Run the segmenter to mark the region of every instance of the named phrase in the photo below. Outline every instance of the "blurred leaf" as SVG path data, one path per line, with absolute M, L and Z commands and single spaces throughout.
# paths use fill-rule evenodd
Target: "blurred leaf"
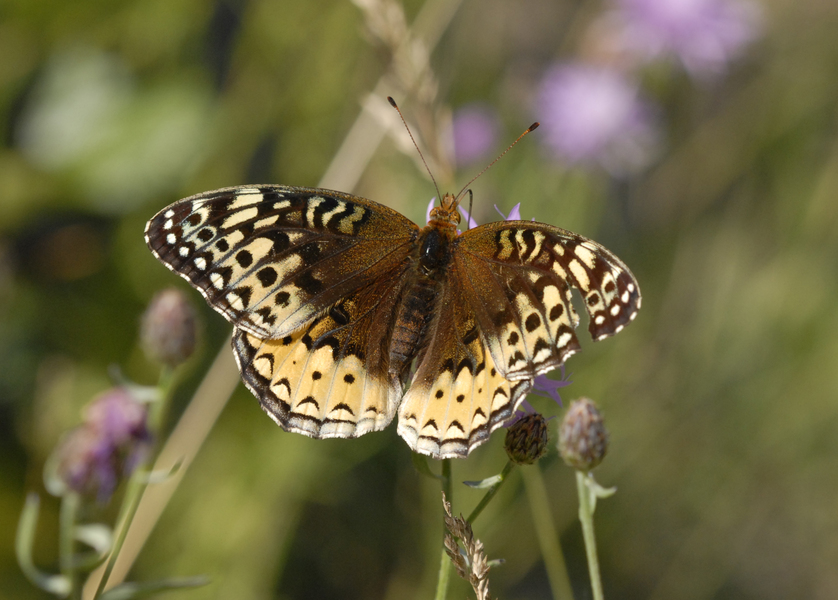
M 29 580 L 40 589 L 61 597 L 66 597 L 71 592 L 71 581 L 62 575 L 49 575 L 36 568 L 32 559 L 32 551 L 36 533 L 40 501 L 37 494 L 30 493 L 27 497 L 18 525 L 15 548 L 19 566 Z
M 472 488 L 477 489 L 484 489 L 489 488 L 498 484 L 503 480 L 503 474 L 499 474 L 481 480 L 473 481 L 463 481 L 463 484 Z
M 160 592 L 181 589 L 193 588 L 207 585 L 211 582 L 207 576 L 197 576 L 188 578 L 173 578 L 155 582 L 133 583 L 123 583 L 107 591 L 100 598 L 100 600 L 130 600 L 141 598 L 149 597 Z
M 88 524 L 75 526 L 75 538 L 94 549 L 96 552 L 79 554 L 73 557 L 72 562 L 72 568 L 83 571 L 90 571 L 103 563 L 112 547 L 113 539 L 113 533 L 111 528 L 103 524 Z
M 418 453 L 411 453 L 413 465 L 419 473 L 433 479 L 443 480 L 443 477 L 432 472 L 428 464 L 427 457 Z

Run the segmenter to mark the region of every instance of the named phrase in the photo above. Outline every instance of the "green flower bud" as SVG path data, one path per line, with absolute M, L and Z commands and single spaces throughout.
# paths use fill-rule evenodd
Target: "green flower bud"
M 544 418 L 541 414 L 527 414 L 508 427 L 505 443 L 505 448 L 510 460 L 519 465 L 525 465 L 532 464 L 542 457 L 546 453 L 548 441 L 548 429 Z
M 586 397 L 572 402 L 561 424 L 559 432 L 559 451 L 563 459 L 568 465 L 581 471 L 589 471 L 599 465 L 607 452 L 608 444 L 608 433 L 605 427 L 603 418 L 593 402 Z
M 183 292 L 173 288 L 160 291 L 152 300 L 142 318 L 141 331 L 141 342 L 149 357 L 169 366 L 173 367 L 185 362 L 194 351 L 196 343 L 196 318 L 195 311 Z

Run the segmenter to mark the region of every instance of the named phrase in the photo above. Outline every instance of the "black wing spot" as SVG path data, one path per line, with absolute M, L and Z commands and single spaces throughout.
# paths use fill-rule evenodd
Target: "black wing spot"
M 524 355 L 519 351 L 517 351 L 510 357 L 508 367 L 511 368 L 519 361 L 524 361 L 525 359 Z
M 286 291 L 282 291 L 277 293 L 275 297 L 275 304 L 283 308 L 288 306 L 290 298 L 290 293 Z
M 311 272 L 302 272 L 293 283 L 295 286 L 311 296 L 315 295 L 321 291 L 323 287 L 323 282 L 315 277 Z
M 313 404 L 319 411 L 319 405 L 317 401 L 311 396 L 307 396 L 297 404 L 298 407 L 303 405 L 306 404 Z
M 534 331 L 539 327 L 541 323 L 541 319 L 537 313 L 531 313 L 526 319 L 525 324 L 526 329 L 530 333 Z
M 252 254 L 246 250 L 242 250 L 236 254 L 235 258 L 239 265 L 243 268 L 247 268 L 252 264 L 253 260 Z
M 596 292 L 592 292 L 588 297 L 587 301 L 590 306 L 593 306 L 599 303 L 600 299 L 598 294 Z
M 265 267 L 257 272 L 257 276 L 262 286 L 266 288 L 272 286 L 276 281 L 278 277 L 277 273 L 275 269 L 271 267 Z
M 276 321 L 276 316 L 272 315 L 271 309 L 269 307 L 265 307 L 255 311 L 261 318 L 263 322 L 268 324 L 272 326 Z
M 304 265 L 311 265 L 319 261 L 321 256 L 321 248 L 317 242 L 311 242 L 300 247 L 297 251 L 298 255 L 302 258 Z
M 220 239 L 216 242 L 216 246 L 221 252 L 225 252 L 230 249 L 229 248 L 229 243 L 225 240 L 227 239 Z
M 444 394 L 443 390 L 439 389 L 435 394 L 435 397 L 438 399 L 442 398 Z
M 336 305 L 329 309 L 329 316 L 334 320 L 337 325 L 341 326 L 345 325 L 349 323 L 350 317 L 346 310 L 342 306 Z
M 439 431 L 439 429 L 435 419 L 430 419 L 424 424 L 423 429 L 426 427 L 431 426 L 436 430 Z
M 322 375 L 322 373 L 318 371 L 314 371 L 312 374 L 312 380 L 317 380 L 321 379 Z
M 462 403 L 464 401 L 465 397 L 463 394 L 459 394 L 456 398 L 456 400 L 458 403 Z
M 551 309 L 549 315 L 549 320 L 554 321 L 561 317 L 564 312 L 564 307 L 562 304 L 558 304 Z
M 351 384 L 355 382 L 355 377 L 351 374 L 346 374 L 343 379 L 347 384 Z
M 509 336 L 507 340 L 508 345 L 513 347 L 517 344 L 519 340 L 519 336 L 517 332 L 516 331 L 512 331 Z
M 339 410 L 344 410 L 348 412 L 353 416 L 355 416 L 355 415 L 354 411 L 350 408 L 350 406 L 345 403 L 339 403 L 329 412 L 333 412 Z
M 247 286 L 242 286 L 233 290 L 239 297 L 245 308 L 249 306 L 251 298 L 252 292 L 251 288 Z
M 463 345 L 467 346 L 469 345 L 478 338 L 478 332 L 476 327 L 473 327 L 466 333 L 462 339 Z
M 198 239 L 203 242 L 207 242 L 215 236 L 212 230 L 208 228 L 204 228 L 199 231 L 197 235 Z

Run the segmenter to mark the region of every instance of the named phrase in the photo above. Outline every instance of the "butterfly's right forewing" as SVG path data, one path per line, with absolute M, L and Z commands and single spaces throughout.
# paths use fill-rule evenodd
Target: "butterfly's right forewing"
M 347 295 L 371 282 L 384 279 L 405 260 L 419 229 L 411 221 L 389 208 L 362 198 L 328 190 L 279 186 L 256 186 L 223 189 L 187 198 L 166 208 L 148 222 L 145 240 L 156 257 L 200 290 L 211 306 L 242 330 L 263 339 L 283 337 L 299 329 Z

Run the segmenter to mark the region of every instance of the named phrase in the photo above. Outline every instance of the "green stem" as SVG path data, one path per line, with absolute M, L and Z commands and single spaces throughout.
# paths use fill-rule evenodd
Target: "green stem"
M 131 523 L 134 517 L 147 484 L 145 482 L 148 473 L 147 469 L 137 469 L 129 482 L 122 506 L 120 518 L 117 522 L 119 532 L 115 541 L 102 577 L 97 588 L 94 599 L 99 598 L 103 592 L 113 569 L 128 532 Z
M 559 542 L 550 506 L 549 498 L 540 469 L 537 464 L 522 470 L 524 483 L 537 538 L 554 600 L 573 599 L 573 594 L 564 557 Z
M 447 593 L 448 585 L 450 577 L 451 561 L 447 554 L 443 545 L 441 556 L 437 588 L 434 600 L 445 600 Z M 442 489 L 449 504 L 452 500 L 452 490 L 451 467 L 450 459 L 443 459 L 442 464 Z
M 516 464 L 509 460 L 499 475 L 499 480 L 489 488 L 484 496 L 466 520 L 473 525 L 475 520 L 496 494 L 501 485 L 506 481 L 507 477 Z
M 594 600 L 603 600 L 604 598 L 598 561 L 593 520 L 594 507 L 592 497 L 592 492 L 587 482 L 587 474 L 577 470 L 576 474 L 579 502 L 579 516 L 582 526 L 590 577 Z
M 77 492 L 68 491 L 63 497 L 61 502 L 59 520 L 59 559 L 60 571 L 70 584 L 70 597 L 76 599 L 81 597 L 80 579 L 75 567 L 75 532 L 76 522 L 80 505 L 80 498 Z
M 159 434 L 165 422 L 169 405 L 168 401 L 172 384 L 174 380 L 174 369 L 165 365 L 161 370 L 157 388 L 160 394 L 160 398 L 149 407 L 148 420 L 148 426 L 155 438 L 155 444 L 159 445 Z

